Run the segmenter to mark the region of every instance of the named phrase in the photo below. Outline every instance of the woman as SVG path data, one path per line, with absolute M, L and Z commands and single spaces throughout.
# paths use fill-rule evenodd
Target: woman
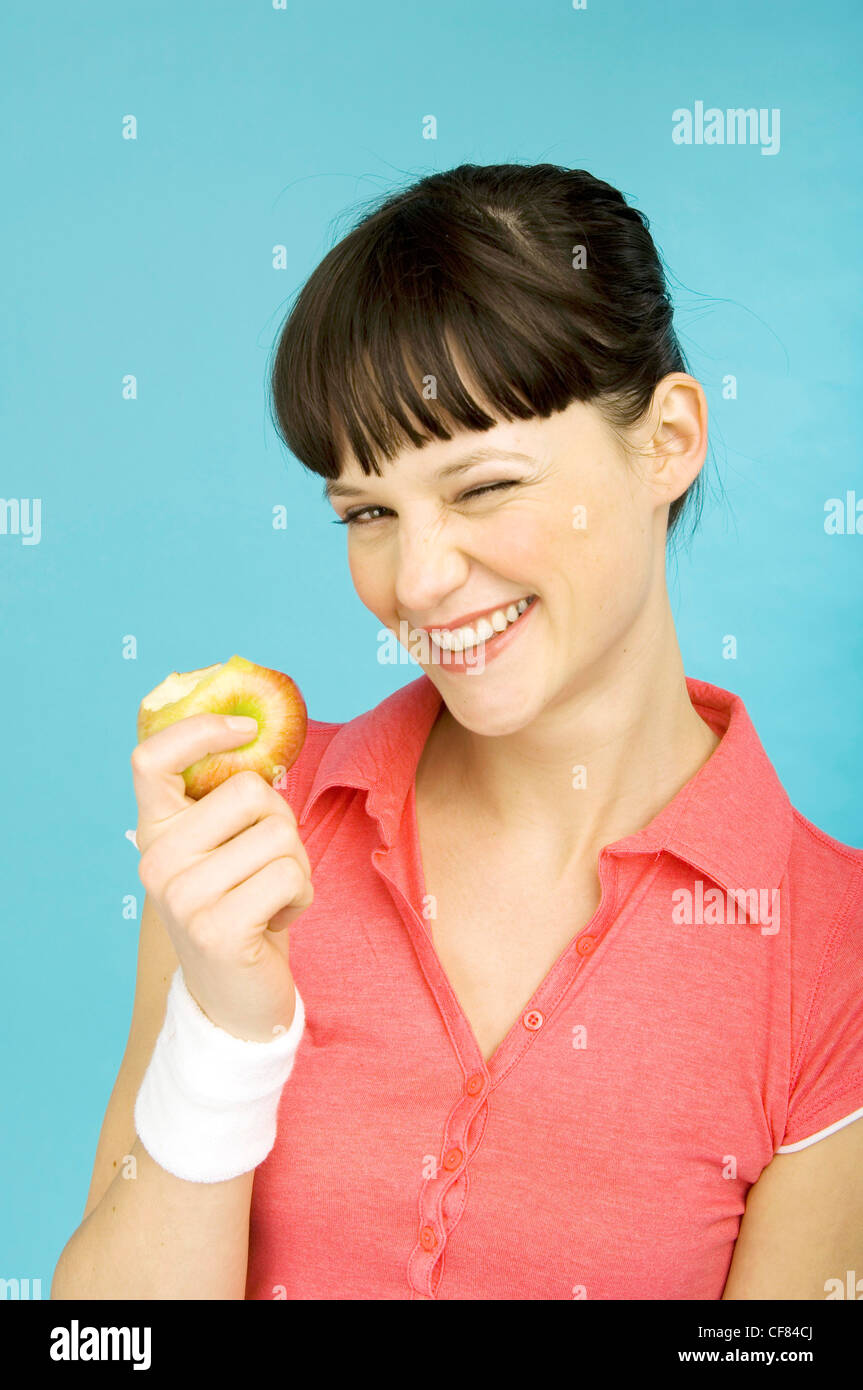
M 337 520 L 347 526 L 351 574 L 360 599 L 423 666 L 421 677 L 343 726 L 314 720 L 284 793 L 238 776 L 194 806 L 183 799 L 176 774 L 199 754 L 241 738 L 211 718 L 182 721 L 134 750 L 142 880 L 149 891 L 130 1064 L 109 1110 L 83 1225 L 62 1254 L 53 1292 L 105 1296 L 108 1269 L 138 1296 L 251 1298 L 610 1299 L 828 1298 L 863 1261 L 863 1046 L 863 852 L 833 840 L 794 811 L 738 696 L 685 675 L 665 584 L 665 545 L 698 498 L 708 433 L 705 395 L 681 355 L 661 266 L 644 217 L 585 171 L 503 165 L 438 173 L 387 199 L 328 254 L 303 289 L 281 333 L 272 376 L 278 430 L 298 460 L 322 477 Z M 232 1070 L 212 1131 L 203 1110 L 218 1045 Z M 108 1164 L 126 1143 L 140 1180 L 121 1189 Z M 144 1237 L 157 1210 L 165 1244 Z

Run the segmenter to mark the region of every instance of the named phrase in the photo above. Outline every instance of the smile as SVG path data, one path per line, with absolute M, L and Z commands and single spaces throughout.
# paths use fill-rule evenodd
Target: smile
M 409 641 L 407 633 L 400 639 L 409 649 L 416 660 L 423 666 L 441 667 L 453 674 L 469 673 L 480 674 L 489 663 L 502 656 L 518 637 L 538 605 L 537 595 L 528 595 L 503 609 L 491 610 L 489 614 L 473 621 L 469 628 L 451 629 L 434 628 L 413 630 Z M 469 640 L 465 646 L 465 634 Z
M 438 649 L 451 652 L 470 652 L 480 649 L 516 624 L 535 601 L 536 595 L 528 595 L 504 608 L 494 610 L 470 624 L 456 629 L 434 628 L 428 630 L 428 636 Z

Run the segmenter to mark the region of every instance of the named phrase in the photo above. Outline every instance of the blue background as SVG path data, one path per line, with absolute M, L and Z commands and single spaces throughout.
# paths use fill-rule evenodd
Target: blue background
M 344 538 L 312 477 L 277 442 L 266 406 L 266 362 L 289 299 L 349 223 L 359 202 L 458 162 L 551 162 L 589 168 L 644 210 L 671 275 L 680 340 L 711 407 L 711 493 L 695 541 L 671 560 L 669 581 L 687 672 L 740 693 L 795 806 L 832 836 L 863 844 L 859 718 L 863 697 L 860 609 L 863 535 L 826 535 L 824 502 L 863 486 L 859 447 L 861 148 L 861 7 L 856 0 L 735 0 L 687 9 L 635 0 L 592 0 L 579 12 L 567 0 L 389 1 L 385 3 L 164 0 L 141 7 L 6 0 L 0 19 L 3 219 L 0 497 L 43 499 L 40 544 L 0 534 L 2 601 L 2 1050 L 5 1059 L 0 1277 L 40 1278 L 46 1299 L 56 1258 L 82 1215 L 101 1122 L 125 1046 L 134 991 L 139 923 L 122 917 L 124 895 L 143 897 L 135 852 L 123 832 L 137 821 L 129 765 L 139 699 L 165 676 L 242 654 L 295 676 L 316 719 L 347 720 L 420 672 L 377 664 L 377 621 L 356 598 L 346 561 Z M 672 111 L 695 105 L 781 109 L 781 150 L 672 143 Z M 738 377 L 738 400 L 721 398 L 725 373 Z M 122 399 L 122 377 L 137 376 L 138 399 Z M 120 138 L 126 114 L 138 118 L 137 140 Z M 272 508 L 288 507 L 288 529 L 273 530 Z M 724 635 L 737 636 L 737 660 L 722 659 Z M 437 116 L 437 140 L 421 138 L 425 115 Z M 273 246 L 287 247 L 288 269 L 273 269 Z M 126 636 L 137 638 L 137 659 L 123 659 Z

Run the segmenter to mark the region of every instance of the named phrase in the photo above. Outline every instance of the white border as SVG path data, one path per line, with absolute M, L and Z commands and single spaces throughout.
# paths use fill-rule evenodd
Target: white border
M 863 1107 L 855 1111 L 824 1129 L 808 1137 L 793 1144 L 778 1148 L 775 1153 L 790 1153 L 800 1150 L 837 1131 L 853 1121 L 863 1116 Z

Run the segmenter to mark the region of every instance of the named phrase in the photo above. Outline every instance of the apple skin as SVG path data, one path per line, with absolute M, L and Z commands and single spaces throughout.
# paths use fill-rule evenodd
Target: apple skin
M 248 715 L 258 720 L 259 732 L 250 742 L 237 749 L 204 755 L 182 773 L 188 797 L 198 800 L 237 772 L 252 769 L 277 788 L 284 786 L 284 775 L 299 755 L 307 730 L 307 711 L 300 689 L 289 676 L 234 655 L 228 662 L 186 673 L 173 673 L 145 697 L 138 710 L 137 731 L 139 743 L 183 717 L 209 712 L 225 715 Z

